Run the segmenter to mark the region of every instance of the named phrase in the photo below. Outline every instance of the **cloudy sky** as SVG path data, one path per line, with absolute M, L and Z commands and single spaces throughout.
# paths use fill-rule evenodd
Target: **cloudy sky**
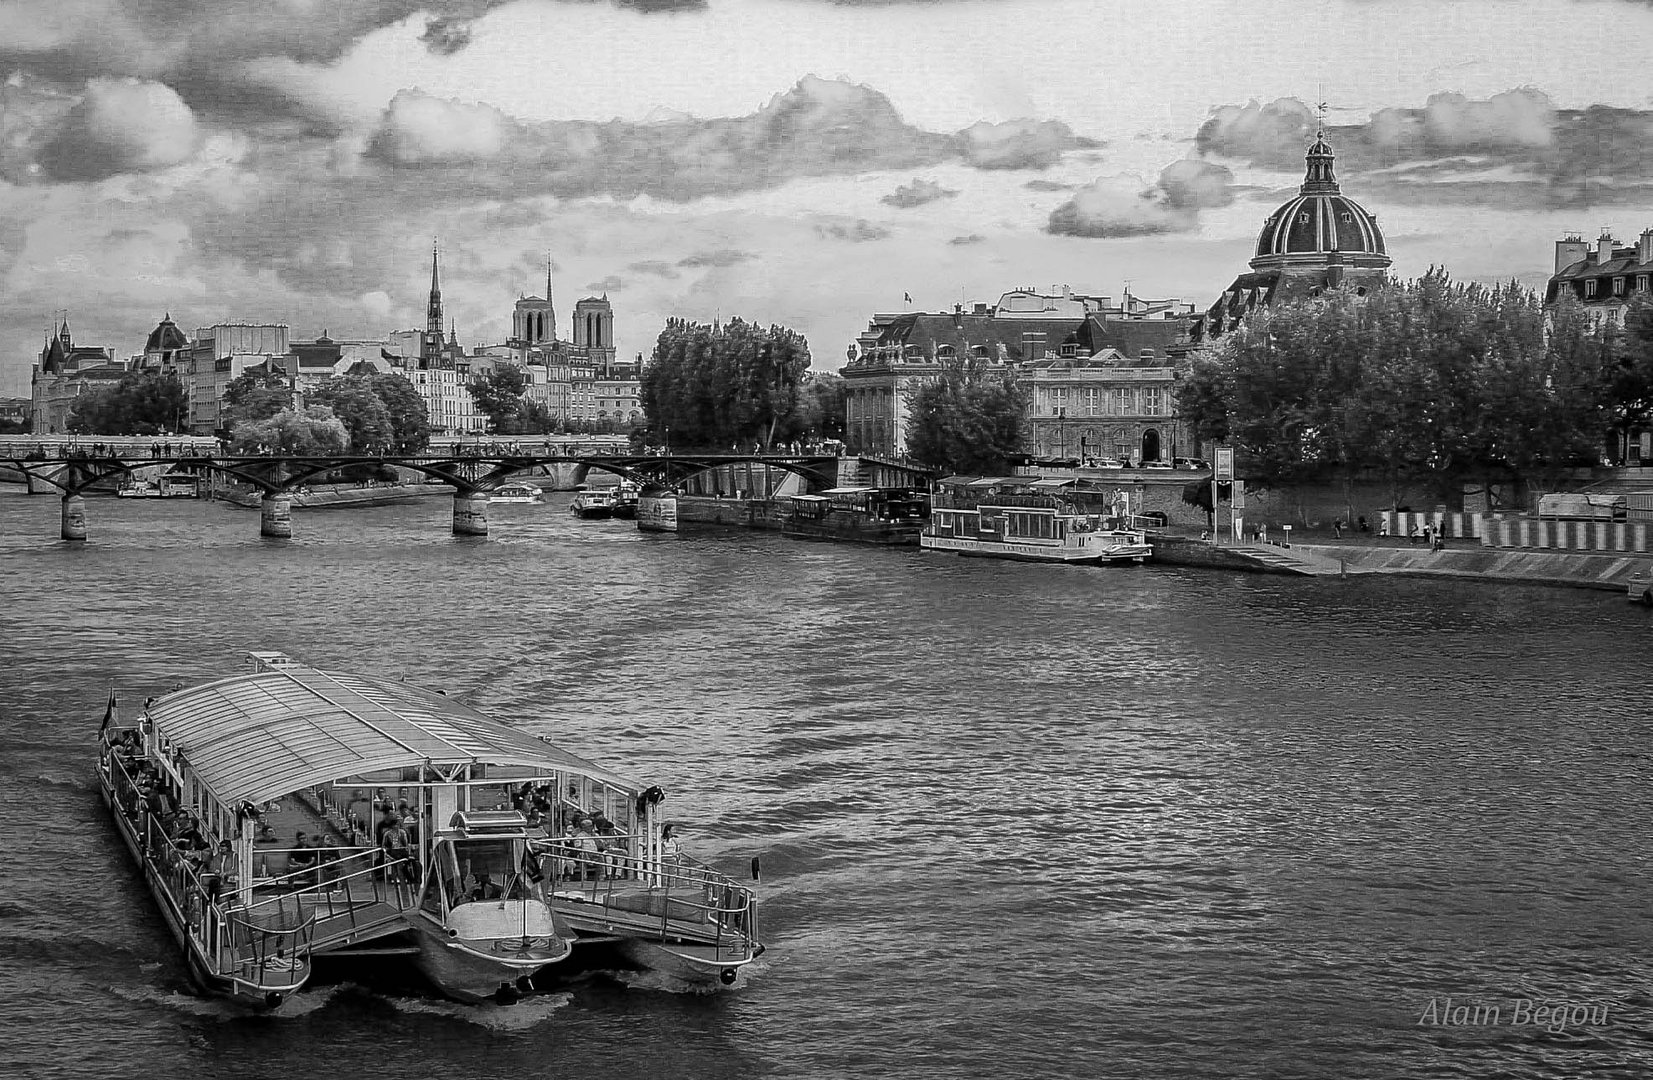
M 819 369 L 833 370 L 872 312 L 991 299 L 1018 284 L 1209 301 L 1244 265 L 1264 216 L 1301 180 L 1303 154 L 1322 100 L 1345 189 L 1377 214 L 1403 276 L 1439 263 L 1463 278 L 1544 280 L 1563 230 L 1630 238 L 1653 221 L 1653 98 L 1634 73 L 1653 48 L 1653 5 L 1643 0 L 1258 0 L 1154 4 L 1131 0 L 76 0 L 0 0 L 0 394 L 24 394 L 46 327 L 65 309 L 77 341 L 132 354 L 166 311 L 188 330 L 226 319 L 288 322 L 295 337 L 377 337 L 423 323 L 432 239 L 442 244 L 444 302 L 466 346 L 503 340 L 517 295 L 541 292 L 549 253 L 564 334 L 575 299 L 604 291 L 614 304 L 621 353 L 647 352 L 667 316 L 778 321 L 807 334 Z

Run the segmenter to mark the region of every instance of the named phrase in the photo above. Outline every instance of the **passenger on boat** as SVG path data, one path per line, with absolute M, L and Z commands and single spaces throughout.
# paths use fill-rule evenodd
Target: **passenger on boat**
M 318 863 L 318 854 L 310 845 L 306 832 L 298 831 L 295 836 L 294 848 L 288 853 L 287 872 L 295 887 L 301 888 L 316 884 L 315 869 Z
M 600 864 L 598 840 L 592 828 L 592 820 L 588 815 L 580 814 L 575 820 L 564 836 L 563 843 L 566 853 L 564 877 L 582 881 L 588 877 L 597 877 Z
M 597 814 L 593 821 L 594 830 L 597 838 L 598 850 L 604 866 L 604 875 L 609 878 L 623 877 L 630 864 L 630 851 L 627 839 L 612 822 L 601 814 Z
M 393 812 L 386 819 L 386 827 L 381 835 L 380 846 L 384 862 L 388 865 L 386 881 L 418 884 L 419 874 L 417 863 L 413 861 L 412 836 Z
M 668 823 L 662 828 L 660 849 L 662 858 L 675 861 L 680 860 L 683 854 L 678 840 L 675 833 L 676 827 L 674 823 Z
M 227 884 L 233 890 L 237 883 L 236 862 L 231 842 L 223 839 L 216 849 L 207 856 L 201 867 L 201 879 L 209 901 L 217 901 Z
M 337 880 L 337 868 L 333 865 L 341 858 L 342 839 L 329 833 L 325 838 L 318 837 L 316 841 L 317 847 L 317 878 L 319 884 L 330 885 Z

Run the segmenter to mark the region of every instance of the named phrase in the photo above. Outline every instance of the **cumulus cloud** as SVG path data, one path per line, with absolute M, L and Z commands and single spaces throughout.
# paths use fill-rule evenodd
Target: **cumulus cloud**
M 893 193 L 884 196 L 879 200 L 884 204 L 904 209 L 911 208 L 958 195 L 959 191 L 945 188 L 938 182 L 916 178 L 911 183 L 899 186 Z
M 1045 230 L 1054 234 L 1104 238 L 1163 234 L 1190 231 L 1197 225 L 1199 210 L 1229 205 L 1234 199 L 1234 176 L 1226 167 L 1195 159 L 1184 159 L 1166 166 L 1152 185 L 1144 184 L 1141 178 L 1127 173 L 1101 177 L 1077 190 L 1074 196 L 1051 213 Z
M 1193 210 L 1226 206 L 1234 199 L 1234 175 L 1230 169 L 1217 164 L 1196 159 L 1186 159 L 1174 162 L 1163 170 L 1156 185 L 1164 195 L 1167 206 L 1176 209 Z
M 500 156 L 515 125 L 507 116 L 491 106 L 436 98 L 417 90 L 402 90 L 395 95 L 371 144 L 371 152 L 399 165 L 411 166 L 451 163 L 490 162 Z
M 1388 108 L 1372 114 L 1365 132 L 1366 141 L 1385 156 L 1399 158 L 1440 156 L 1444 154 L 1536 150 L 1553 145 L 1556 110 L 1547 96 L 1535 89 L 1525 88 L 1498 94 L 1486 100 L 1472 100 L 1459 93 L 1432 94 L 1422 110 Z
M 1067 125 L 1059 121 L 1021 119 L 998 123 L 980 122 L 959 132 L 957 136 L 966 161 L 979 169 L 1045 169 L 1056 163 L 1069 150 L 1101 145 L 1093 140 L 1077 137 Z
M 451 182 L 470 185 L 478 194 L 519 195 L 525 188 L 566 197 L 606 194 L 624 198 L 644 194 L 676 201 L 777 186 L 796 177 L 838 175 L 929 165 L 958 155 L 953 138 L 906 125 L 884 95 L 866 86 L 808 76 L 749 116 L 707 119 L 667 119 L 648 123 L 567 121 L 521 123 L 488 106 L 445 101 L 416 90 L 402 90 L 379 121 L 369 156 L 391 167 L 476 166 Z
M 589 283 L 584 287 L 588 292 L 601 293 L 618 292 L 624 288 L 624 281 L 616 275 L 609 275 L 598 281 Z
M 849 223 L 837 222 L 816 223 L 815 228 L 816 235 L 824 239 L 840 240 L 855 243 L 874 241 L 886 238 L 891 234 L 889 229 L 875 225 L 862 218 Z
M 88 83 L 84 96 L 63 116 L 50 140 L 39 149 L 38 163 L 49 178 L 65 181 L 97 180 L 127 172 L 150 172 L 179 164 L 193 156 L 201 137 L 192 111 L 170 87 L 160 83 L 132 78 L 95 78 Z
M 1291 168 L 1301 164 L 1306 147 L 1316 128 L 1316 117 L 1306 104 L 1294 98 L 1281 98 L 1264 105 L 1254 99 L 1244 106 L 1226 105 L 1214 109 L 1197 133 L 1196 144 L 1201 152 L 1245 160 L 1257 165 L 1279 168 Z
M 1052 211 L 1047 222 L 1046 231 L 1054 234 L 1098 238 L 1145 236 L 1183 231 L 1191 226 L 1192 214 L 1172 207 L 1157 188 L 1147 186 L 1140 177 L 1126 173 L 1098 178 L 1078 189 L 1072 198 Z

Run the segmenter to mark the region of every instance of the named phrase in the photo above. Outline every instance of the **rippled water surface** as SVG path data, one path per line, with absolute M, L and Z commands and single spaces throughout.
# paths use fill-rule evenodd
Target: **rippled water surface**
M 294 543 L 259 541 L 256 515 L 214 504 L 89 500 L 90 544 L 57 544 L 57 500 L 0 489 L 0 750 L 0 1076 L 486 1077 L 1553 1077 L 1653 1075 L 1653 916 L 1649 886 L 1649 616 L 1614 594 L 1383 578 L 1313 581 L 1178 570 L 1044 567 L 804 542 L 741 532 L 644 537 L 627 522 L 575 522 L 564 506 L 494 506 L 491 541 L 454 540 L 446 498 L 371 510 L 296 513 Z M 618 770 L 663 785 L 694 854 L 733 869 L 761 854 L 765 957 L 736 992 L 696 997 L 636 976 L 596 973 L 511 1009 L 459 1006 L 378 983 L 320 985 L 261 1019 L 191 996 L 172 942 L 97 804 L 90 774 L 94 735 L 108 684 L 203 679 L 237 669 L 245 649 L 274 647 L 324 666 L 385 672 L 445 689 Z M 1606 1006 L 1607 1022 L 1557 1031 L 1509 1021 L 1521 999 Z M 1502 1008 L 1496 1026 L 1419 1025 L 1447 999 Z

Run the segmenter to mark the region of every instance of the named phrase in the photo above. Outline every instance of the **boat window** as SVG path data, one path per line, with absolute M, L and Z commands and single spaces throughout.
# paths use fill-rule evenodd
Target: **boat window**
M 458 864 L 461 893 L 455 900 L 456 904 L 474 900 L 501 899 L 520 871 L 514 860 L 514 843 L 511 839 L 457 840 L 453 845 L 453 855 Z

